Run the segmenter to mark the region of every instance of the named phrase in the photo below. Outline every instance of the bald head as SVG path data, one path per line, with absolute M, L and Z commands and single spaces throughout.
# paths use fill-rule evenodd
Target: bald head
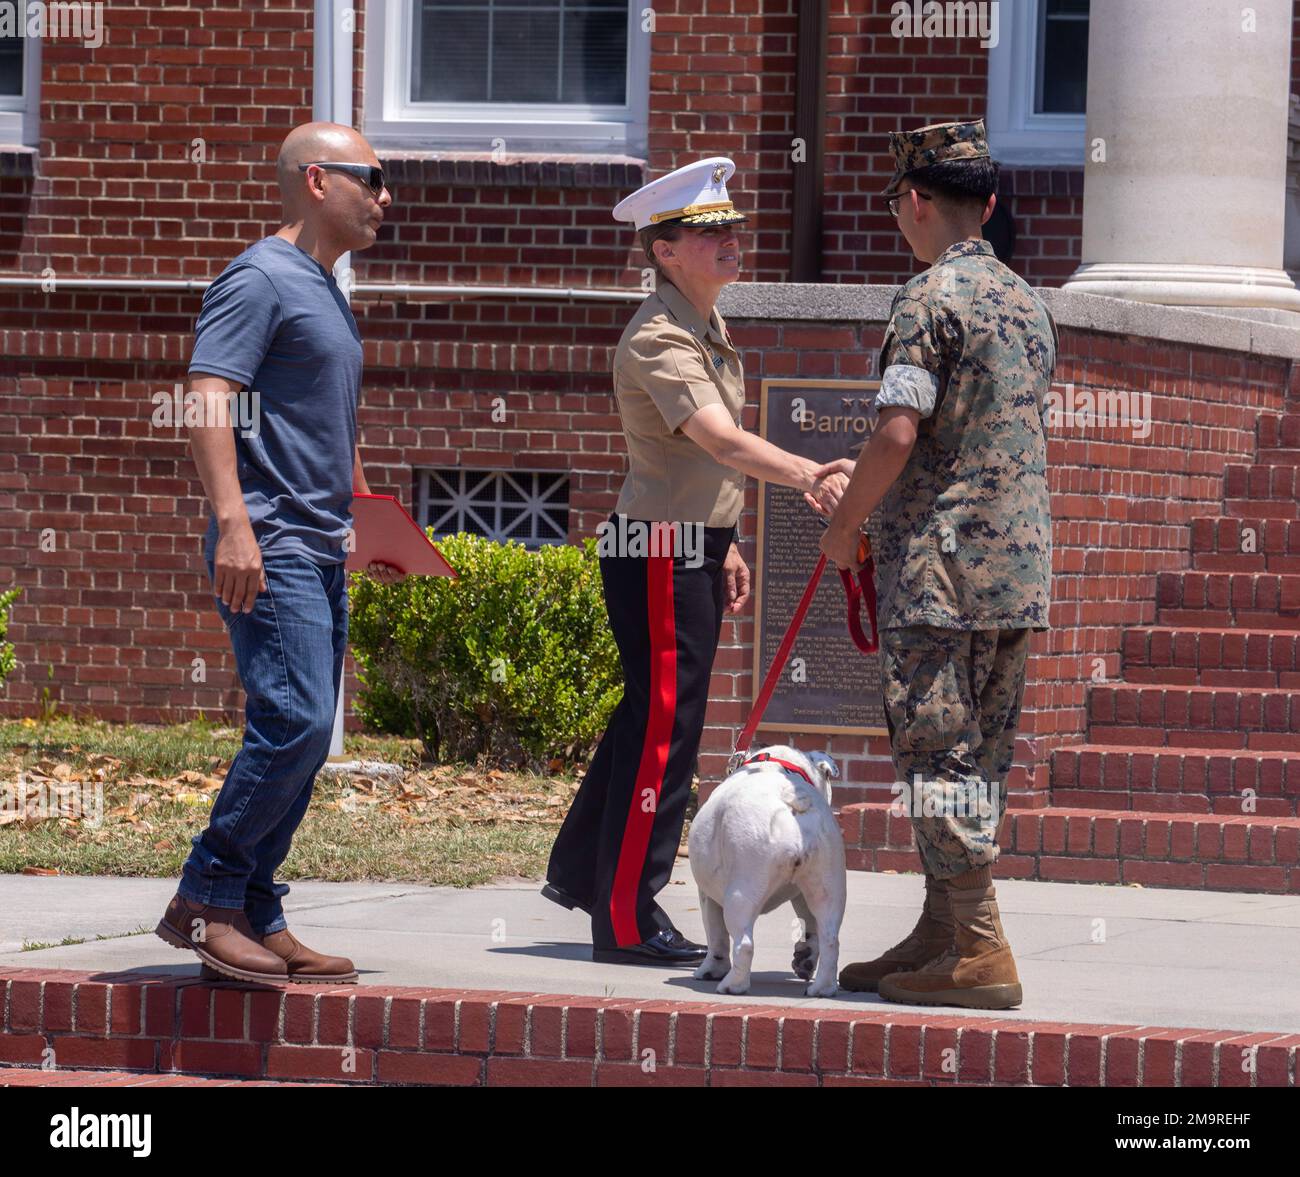
M 296 217 L 302 210 L 302 198 L 307 182 L 307 173 L 300 170 L 300 165 L 318 161 L 378 164 L 373 150 L 363 136 L 350 127 L 330 122 L 311 122 L 295 127 L 282 142 L 277 159 L 277 177 L 286 215 Z

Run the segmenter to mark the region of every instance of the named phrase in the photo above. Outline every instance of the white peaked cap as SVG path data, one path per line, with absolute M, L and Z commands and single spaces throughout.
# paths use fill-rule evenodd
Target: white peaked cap
M 727 193 L 726 182 L 735 172 L 735 163 L 727 157 L 710 157 L 684 166 L 647 184 L 618 203 L 612 212 L 615 220 L 633 222 L 637 231 L 655 224 L 672 223 L 687 225 L 726 225 L 745 221 L 746 217 L 735 209 Z

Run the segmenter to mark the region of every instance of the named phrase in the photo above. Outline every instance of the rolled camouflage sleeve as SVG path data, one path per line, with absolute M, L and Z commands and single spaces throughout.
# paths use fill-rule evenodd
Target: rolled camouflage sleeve
M 877 410 L 887 407 L 900 406 L 914 409 L 924 419 L 932 414 L 948 375 L 945 353 L 931 308 L 924 302 L 911 298 L 898 298 L 893 306 L 879 358 L 882 383 L 874 402 Z
M 1059 356 L 1059 333 L 1057 324 L 1049 309 L 1044 306 L 1044 311 L 1051 329 L 1052 347 L 1051 363 L 1048 369 L 1049 380 L 1054 374 Z

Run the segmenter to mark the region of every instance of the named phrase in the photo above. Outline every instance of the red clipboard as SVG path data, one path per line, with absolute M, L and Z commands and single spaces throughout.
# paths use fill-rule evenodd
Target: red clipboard
M 371 562 L 377 561 L 391 565 L 408 575 L 458 576 L 423 530 L 393 496 L 356 493 L 352 505 L 354 550 L 348 553 L 345 566 L 348 571 L 365 571 Z

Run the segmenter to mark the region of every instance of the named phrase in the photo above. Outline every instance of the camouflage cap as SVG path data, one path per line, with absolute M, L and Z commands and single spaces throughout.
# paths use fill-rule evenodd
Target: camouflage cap
M 888 187 L 880 195 L 890 197 L 897 193 L 899 183 L 910 172 L 942 162 L 990 157 L 983 119 L 970 122 L 952 122 L 927 126 L 914 131 L 889 132 L 889 148 L 895 163 L 896 170 Z

